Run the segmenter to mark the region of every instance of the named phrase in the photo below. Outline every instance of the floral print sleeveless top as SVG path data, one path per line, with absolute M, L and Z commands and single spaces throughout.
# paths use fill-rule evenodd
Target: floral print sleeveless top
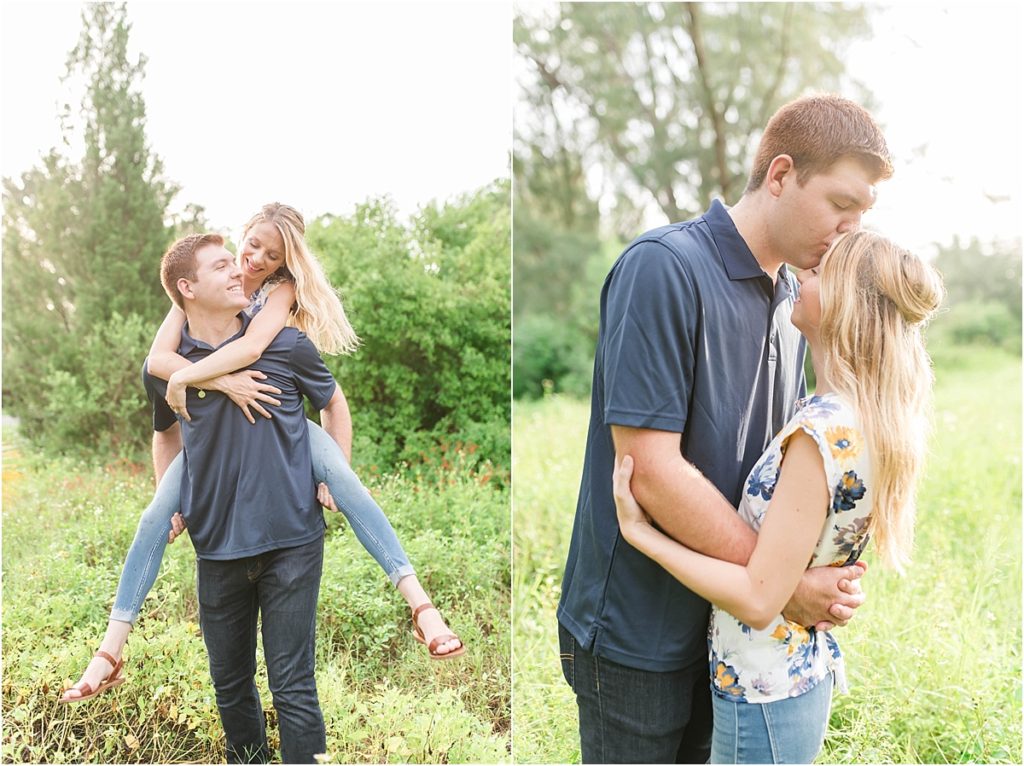
M 267 300 L 274 289 L 281 285 L 285 281 L 282 279 L 267 278 L 263 283 L 250 297 L 249 305 L 243 311 L 250 317 L 254 317 L 265 305 Z
M 819 541 L 808 566 L 840 566 L 857 561 L 868 541 L 867 527 L 872 505 L 869 456 L 852 407 L 836 394 L 829 393 L 800 400 L 796 414 L 775 437 L 748 476 L 738 513 L 756 532 L 760 528 L 778 480 L 782 458 L 790 436 L 800 428 L 813 438 L 821 455 L 828 485 L 832 490 L 832 498 Z M 839 690 L 846 692 L 842 657 L 833 635 L 792 623 L 780 615 L 764 630 L 754 630 L 725 611 L 713 606 L 709 627 L 709 651 L 712 685 L 719 695 L 740 702 L 766 703 L 804 694 L 833 671 Z

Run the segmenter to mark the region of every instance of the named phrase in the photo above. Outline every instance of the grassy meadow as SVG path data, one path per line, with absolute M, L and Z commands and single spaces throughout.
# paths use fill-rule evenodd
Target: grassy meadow
M 3 472 L 3 603 L 2 762 L 73 763 L 224 762 L 223 736 L 198 625 L 193 550 L 188 540 L 169 546 L 160 575 L 125 651 L 125 685 L 76 705 L 57 705 L 60 689 L 76 680 L 102 637 L 122 563 L 140 513 L 152 491 L 151 473 L 140 465 L 118 464 L 98 469 L 67 461 L 46 460 L 20 449 L 17 437 L 6 433 Z M 412 639 L 410 615 L 402 599 L 338 514 L 330 514 L 320 598 L 317 679 L 326 726 L 329 761 L 355 763 L 506 762 L 510 760 L 509 493 L 487 480 L 455 468 L 430 480 L 381 477 L 367 483 L 393 524 L 425 587 L 469 648 L 465 656 L 453 661 L 430 661 L 425 648 Z M 260 649 L 260 685 L 272 747 L 279 739 Z
M 827 740 L 819 763 L 1021 763 L 1021 360 L 997 350 L 960 348 L 936 354 L 935 423 L 928 466 L 919 491 L 915 561 L 904 578 L 883 569 L 870 550 L 866 558 L 871 568 L 863 583 L 868 599 L 853 622 L 835 633 L 846 656 L 850 694 L 835 696 Z M 580 760 L 575 699 L 560 673 L 555 613 L 578 489 L 590 402 L 554 397 L 536 403 L 517 403 L 513 416 L 514 532 L 514 752 L 517 763 L 572 763 Z

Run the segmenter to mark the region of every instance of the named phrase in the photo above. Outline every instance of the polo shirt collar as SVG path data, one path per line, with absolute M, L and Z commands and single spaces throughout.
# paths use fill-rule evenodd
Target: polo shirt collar
M 714 199 L 704 216 L 717 246 L 728 276 L 732 280 L 738 280 L 763 277 L 767 276 L 738 231 L 726 208 L 719 199 Z
M 196 349 L 203 349 L 216 350 L 206 342 L 193 338 L 189 333 L 189 323 L 186 321 L 181 331 L 181 337 L 179 349 L 179 355 L 187 357 L 188 353 Z M 223 342 L 218 348 L 244 335 L 251 318 L 244 312 L 239 312 L 238 316 L 241 320 L 241 326 L 238 332 Z

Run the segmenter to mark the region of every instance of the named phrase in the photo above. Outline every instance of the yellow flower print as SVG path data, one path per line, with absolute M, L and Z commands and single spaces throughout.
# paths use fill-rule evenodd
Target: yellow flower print
M 715 685 L 722 692 L 741 699 L 745 699 L 745 688 L 738 683 L 738 675 L 735 668 L 721 661 L 718 661 L 715 668 Z
M 856 430 L 846 427 L 836 426 L 827 429 L 825 434 L 833 456 L 838 459 L 848 460 L 858 456 L 860 449 L 860 435 Z
M 810 635 L 808 630 L 799 624 L 788 621 L 777 626 L 770 637 L 787 644 L 787 656 L 791 656 L 799 645 L 806 643 L 810 641 Z

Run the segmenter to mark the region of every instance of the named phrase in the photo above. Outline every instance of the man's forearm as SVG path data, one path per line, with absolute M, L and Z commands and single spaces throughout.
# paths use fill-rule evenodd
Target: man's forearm
M 321 413 L 321 425 L 331 438 L 335 440 L 342 450 L 347 460 L 351 463 L 352 438 L 353 428 L 349 406 L 340 386 L 338 386 L 333 396 Z
M 733 507 L 695 467 L 681 456 L 679 449 L 679 434 L 613 426 L 612 432 L 618 456 L 632 455 L 635 467 L 630 486 L 637 501 L 665 533 L 687 547 L 709 556 L 744 566 L 748 564 L 757 542 L 757 535 L 739 516 Z M 857 587 L 845 591 L 837 586 L 839 580 L 855 580 L 863 572 L 856 567 L 819 567 L 805 572 L 795 593 L 784 611 L 785 617 L 808 626 L 828 620 L 841 626 L 865 599 Z M 840 613 L 831 610 L 838 606 Z
M 612 431 L 618 456 L 631 454 L 636 465 L 631 485 L 632 491 L 638 502 L 666 534 L 690 548 L 708 556 L 742 565 L 747 564 L 756 544 L 756 534 L 738 515 L 735 509 L 701 473 L 679 453 L 678 434 L 612 426 Z
M 739 516 L 736 510 L 706 478 L 690 463 L 680 456 L 677 460 L 670 461 L 665 470 L 654 473 L 638 483 L 634 478 L 634 490 L 643 507 L 667 534 L 683 544 L 708 556 L 746 566 L 756 545 L 757 535 Z

